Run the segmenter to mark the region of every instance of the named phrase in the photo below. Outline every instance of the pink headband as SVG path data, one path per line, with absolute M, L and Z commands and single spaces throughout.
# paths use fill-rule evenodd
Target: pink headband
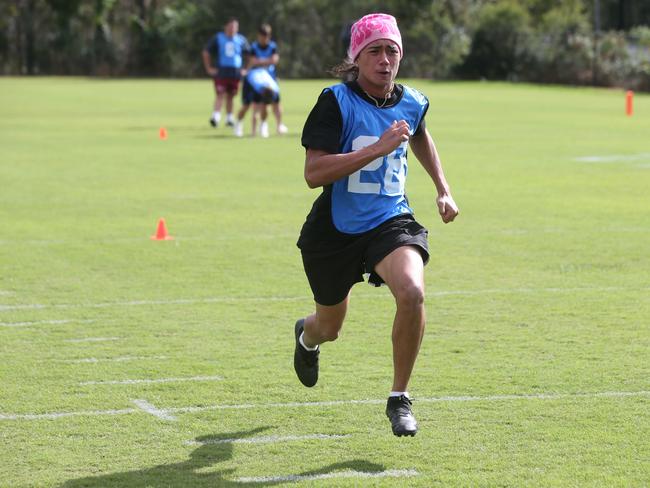
M 387 39 L 396 43 L 400 52 L 400 59 L 403 55 L 401 34 L 397 26 L 396 19 L 391 15 L 380 13 L 365 15 L 352 25 L 350 45 L 348 51 L 349 58 L 354 61 L 362 50 L 370 43 L 380 39 Z

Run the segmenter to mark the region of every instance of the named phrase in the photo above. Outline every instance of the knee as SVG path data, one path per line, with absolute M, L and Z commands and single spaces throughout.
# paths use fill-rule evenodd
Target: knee
M 417 310 L 424 306 L 424 289 L 422 285 L 417 283 L 412 282 L 400 288 L 396 295 L 397 306 L 409 310 Z

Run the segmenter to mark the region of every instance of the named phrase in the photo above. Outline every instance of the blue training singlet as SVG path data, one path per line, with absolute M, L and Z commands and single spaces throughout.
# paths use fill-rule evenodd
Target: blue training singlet
M 277 46 L 275 42 L 271 40 L 264 48 L 256 41 L 251 44 L 251 49 L 252 53 L 256 58 L 263 59 L 267 59 L 272 57 L 277 51 Z M 276 77 L 276 69 L 275 65 L 269 65 L 265 67 L 274 78 Z
M 270 90 L 274 95 L 278 95 L 280 90 L 277 82 L 267 70 L 261 67 L 260 67 L 249 70 L 246 79 L 256 93 L 262 94 L 266 90 Z
M 234 68 L 238 69 L 242 67 L 242 54 L 247 45 L 246 38 L 239 34 L 232 37 L 227 36 L 223 31 L 216 34 L 216 42 L 218 49 L 218 66 L 226 68 Z
M 331 198 L 332 219 L 335 226 L 340 232 L 351 234 L 359 234 L 375 228 L 387 220 L 398 215 L 412 213 L 405 196 L 405 183 L 407 172 L 407 150 L 408 142 L 404 142 L 388 155 L 375 159 L 356 172 L 333 183 Z M 426 97 L 417 91 L 405 86 L 401 100 L 393 106 L 381 108 L 371 105 L 344 84 L 339 84 L 325 89 L 333 92 L 340 108 L 343 124 L 341 139 L 341 153 L 348 153 L 365 147 L 376 142 L 394 121 L 404 120 L 408 122 L 411 136 L 419 125 L 428 105 Z

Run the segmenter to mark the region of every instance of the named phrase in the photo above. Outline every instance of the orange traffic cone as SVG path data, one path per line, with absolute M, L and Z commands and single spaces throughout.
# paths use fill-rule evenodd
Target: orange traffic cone
M 168 234 L 164 218 L 159 218 L 156 234 L 151 236 L 151 240 L 173 240 L 174 238 Z
M 165 140 L 168 138 L 168 134 L 166 129 L 163 127 L 162 126 L 159 130 L 159 137 L 161 140 Z
M 626 115 L 628 116 L 632 116 L 633 114 L 633 103 L 634 93 L 632 90 L 628 90 L 627 92 L 626 90 Z

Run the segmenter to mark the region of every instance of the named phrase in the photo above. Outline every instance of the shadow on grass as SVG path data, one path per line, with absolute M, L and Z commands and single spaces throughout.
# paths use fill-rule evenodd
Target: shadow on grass
M 59 488 L 115 488 L 120 487 L 139 488 L 164 486 L 172 488 L 201 487 L 270 486 L 288 482 L 287 480 L 247 481 L 238 481 L 234 469 L 215 470 L 217 464 L 233 458 L 233 439 L 245 439 L 265 430 L 270 427 L 260 427 L 253 430 L 197 437 L 195 441 L 201 445 L 191 453 L 188 460 L 177 463 L 160 465 L 145 469 L 72 479 L 60 485 Z M 298 473 L 290 476 L 298 478 L 306 476 L 313 476 L 346 470 L 369 472 L 381 472 L 385 467 L 365 460 L 352 460 L 328 465 L 320 469 Z M 274 470 L 270 465 L 268 470 Z

